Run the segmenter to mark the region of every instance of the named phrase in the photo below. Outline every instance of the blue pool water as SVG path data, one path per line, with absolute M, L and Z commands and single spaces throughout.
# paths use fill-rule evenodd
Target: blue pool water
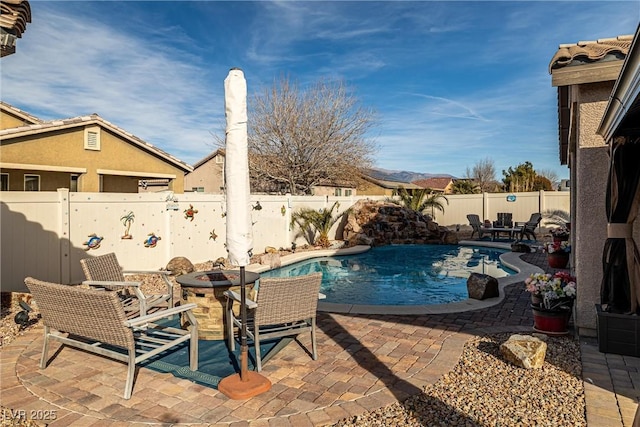
M 352 304 L 381 305 L 421 305 L 449 303 L 468 299 L 466 282 L 471 272 L 488 274 L 494 277 L 502 277 L 515 272 L 501 265 L 499 257 L 504 251 L 489 248 L 446 245 L 392 245 L 371 248 L 368 252 L 356 255 L 315 258 L 273 270 L 261 273 L 261 277 L 289 277 L 318 272 L 323 272 L 321 292 L 326 295 L 326 302 Z

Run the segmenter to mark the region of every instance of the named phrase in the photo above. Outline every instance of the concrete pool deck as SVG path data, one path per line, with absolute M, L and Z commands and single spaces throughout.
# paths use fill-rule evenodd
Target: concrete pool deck
M 389 314 L 379 315 L 322 312 L 318 314 L 318 360 L 313 361 L 301 345 L 293 342 L 269 361 L 261 373 L 272 382 L 272 389 L 247 401 L 232 401 L 216 390 L 147 369 L 139 369 L 131 400 L 121 398 L 126 376 L 126 366 L 119 362 L 56 345 L 50 349 L 51 360 L 45 370 L 38 369 L 38 363 L 42 347 L 42 325 L 32 328 L 0 351 L 1 404 L 9 410 L 35 414 L 37 423 L 54 427 L 181 425 L 200 426 L 288 426 L 297 427 L 330 425 L 342 419 L 381 408 L 421 392 L 425 385 L 434 383 L 455 367 L 467 340 L 477 335 L 504 332 L 532 333 L 530 298 L 522 285 L 504 286 L 504 298 L 488 308 L 424 315 Z M 640 393 L 640 358 L 599 353 L 593 340 L 580 339 L 587 423 L 589 427 L 614 427 L 631 426 Z M 517 254 L 539 268 L 545 264 L 544 254 Z M 311 343 L 308 335 L 301 335 L 300 340 L 305 347 Z

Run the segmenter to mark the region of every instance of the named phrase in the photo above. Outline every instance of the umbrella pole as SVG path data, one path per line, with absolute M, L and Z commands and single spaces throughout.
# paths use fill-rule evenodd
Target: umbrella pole
M 241 309 L 240 307 L 242 324 L 241 331 L 241 353 L 240 360 L 241 364 L 240 369 L 240 376 L 242 381 L 244 382 L 248 381 L 248 356 L 247 333 L 247 328 L 246 324 L 247 320 L 246 299 L 246 278 L 245 267 L 241 265 L 240 270 L 241 302 Z
M 247 318 L 246 307 L 246 286 L 245 267 L 241 265 L 240 270 L 241 302 L 241 321 L 242 319 L 241 338 L 240 373 L 231 375 L 222 379 L 218 385 L 218 390 L 231 399 L 238 400 L 245 400 L 270 390 L 271 384 L 269 380 L 257 372 L 248 370 L 248 350 L 246 330 L 246 322 Z

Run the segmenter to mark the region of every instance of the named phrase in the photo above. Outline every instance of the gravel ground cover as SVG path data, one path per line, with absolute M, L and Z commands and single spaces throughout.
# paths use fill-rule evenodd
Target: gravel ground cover
M 544 366 L 540 369 L 527 370 L 503 361 L 498 347 L 512 335 L 503 333 L 474 338 L 467 342 L 457 366 L 432 385 L 427 386 L 422 394 L 411 397 L 401 403 L 388 406 L 361 416 L 345 419 L 333 425 L 338 427 L 361 426 L 454 426 L 458 427 L 503 426 L 586 426 L 584 390 L 581 378 L 582 372 L 579 343 L 570 337 L 544 337 L 548 346 Z

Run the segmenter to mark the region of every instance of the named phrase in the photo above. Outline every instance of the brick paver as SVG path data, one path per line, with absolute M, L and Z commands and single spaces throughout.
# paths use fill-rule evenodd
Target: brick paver
M 307 352 L 294 342 L 265 365 L 262 374 L 273 383 L 272 389 L 247 401 L 232 401 L 217 391 L 146 369 L 140 369 L 131 400 L 122 400 L 126 371 L 124 364 L 63 347 L 45 370 L 39 370 L 38 364 L 42 343 L 42 329 L 30 330 L 0 353 L 0 383 L 2 387 L 2 405 L 15 409 L 55 411 L 58 421 L 51 425 L 85 426 L 98 425 L 135 425 L 134 421 L 140 423 L 242 426 L 311 426 L 331 424 L 343 418 L 376 409 L 420 392 L 425 385 L 436 381 L 455 366 L 465 343 L 472 336 L 483 333 L 531 331 L 532 321 L 529 296 L 521 283 L 505 287 L 505 299 L 493 307 L 469 312 L 414 316 L 386 315 L 353 315 L 318 313 L 318 361 L 311 360 Z M 581 340 L 588 426 L 630 426 L 640 394 L 640 360 L 633 358 L 598 353 L 595 342 Z M 523 260 L 546 269 L 544 253 L 523 254 Z M 307 338 L 301 337 L 303 344 L 309 345 Z M 56 353 L 57 347 L 50 350 L 49 355 Z

